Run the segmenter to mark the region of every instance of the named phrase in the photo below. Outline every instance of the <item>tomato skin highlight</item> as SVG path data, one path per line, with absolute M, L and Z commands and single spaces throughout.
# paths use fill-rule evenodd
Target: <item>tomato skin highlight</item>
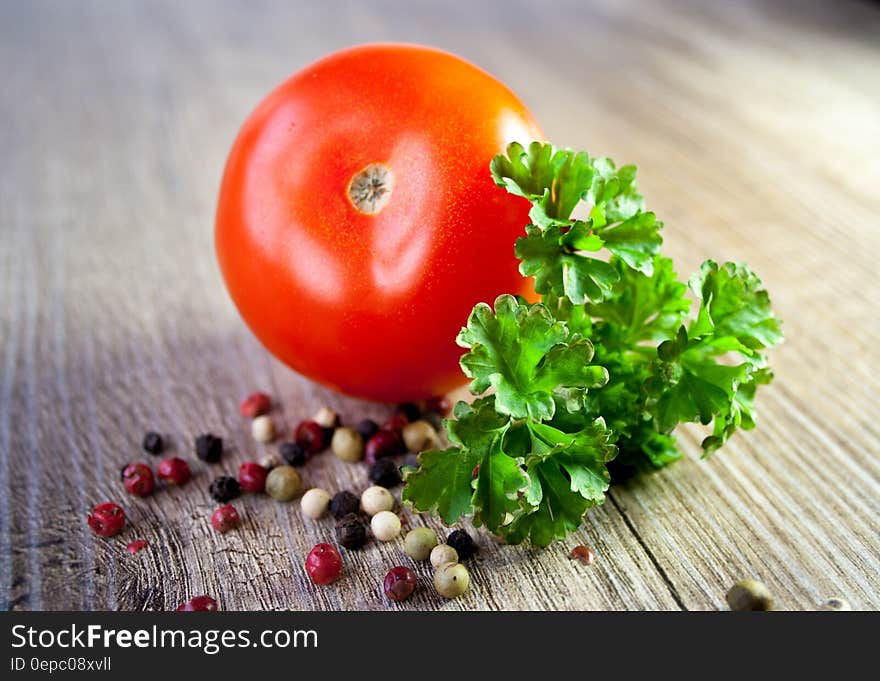
M 492 302 L 501 292 L 529 294 L 529 286 L 518 272 L 513 247 L 528 221 L 528 203 L 495 186 L 488 169 L 489 161 L 512 141 L 543 139 L 543 133 L 522 103 L 506 87 L 480 69 L 451 54 L 417 45 L 365 45 L 332 54 L 295 74 L 267 96 L 245 122 L 227 160 L 218 203 L 215 238 L 218 261 L 229 292 L 246 323 L 274 355 L 307 377 L 347 394 L 380 401 L 411 401 L 445 393 L 466 381 L 457 363 L 462 351 L 453 341 L 475 303 Z M 394 177 L 388 204 L 372 215 L 359 211 L 347 192 L 353 177 L 372 164 L 382 164 Z

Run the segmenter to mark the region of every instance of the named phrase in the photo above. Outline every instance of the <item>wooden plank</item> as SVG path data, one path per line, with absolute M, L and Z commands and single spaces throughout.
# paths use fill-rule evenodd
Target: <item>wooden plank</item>
M 621 485 L 572 539 L 544 551 L 497 545 L 484 535 L 468 596 L 446 603 L 425 589 L 401 608 L 524 609 L 583 608 L 709 609 L 723 607 L 723 593 L 735 579 L 755 575 L 770 584 L 782 608 L 808 608 L 835 594 L 862 608 L 879 608 L 878 483 L 878 322 L 866 303 L 877 298 L 879 137 L 877 133 L 880 11 L 857 3 L 633 3 L 560 3 L 553 12 L 526 2 L 474 6 L 467 21 L 449 4 L 335 6 L 331 3 L 270 4 L 258 12 L 233 4 L 209 9 L 199 3 L 7 3 L 0 10 L 0 60 L 9 70 L 0 105 L 0 393 L 0 608 L 169 609 L 191 594 L 213 593 L 227 609 L 387 608 L 378 579 L 401 558 L 399 545 L 373 546 L 349 557 L 348 580 L 337 589 L 313 589 L 299 566 L 308 548 L 331 532 L 331 522 L 304 523 L 297 506 L 245 497 L 242 530 L 219 538 L 208 527 L 210 477 L 268 450 L 253 443 L 235 408 L 240 395 L 264 388 L 279 397 L 279 418 L 287 428 L 326 401 L 350 419 L 387 410 L 334 395 L 295 375 L 266 354 L 240 322 L 224 291 L 213 258 L 211 226 L 220 170 L 236 129 L 254 103 L 283 76 L 326 52 L 358 41 L 404 39 L 440 45 L 473 59 L 522 94 L 555 141 L 639 164 L 643 190 L 666 225 L 667 247 L 685 275 L 705 257 L 747 260 L 765 278 L 788 338 L 774 358 L 778 381 L 761 396 L 761 424 L 708 462 L 695 462 L 698 434 L 684 433 L 688 459 L 665 471 Z M 225 436 L 231 452 L 217 468 L 198 467 L 192 486 L 125 503 L 134 527 L 112 541 L 95 541 L 83 524 L 85 507 L 121 496 L 116 470 L 137 455 L 141 433 L 149 427 L 169 434 L 173 451 L 189 456 L 192 438 L 206 429 Z M 363 489 L 366 470 L 323 456 L 305 471 L 307 484 Z M 567 550 L 578 541 L 593 546 L 600 559 L 588 569 L 566 559 Z M 142 536 L 151 549 L 130 558 L 123 545 Z M 409 523 L 437 526 L 431 518 L 409 517 Z

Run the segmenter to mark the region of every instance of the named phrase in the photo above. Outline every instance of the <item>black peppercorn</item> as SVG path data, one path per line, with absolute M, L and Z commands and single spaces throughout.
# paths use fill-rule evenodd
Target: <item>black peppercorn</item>
M 332 497 L 329 507 L 330 512 L 336 520 L 346 515 L 358 512 L 360 505 L 360 501 L 359 497 L 348 491 L 341 491 Z
M 222 454 L 223 442 L 222 438 L 217 437 L 210 433 L 206 433 L 198 436 L 195 441 L 196 454 L 198 458 L 208 463 L 215 463 L 219 462 Z
M 470 558 L 477 552 L 477 547 L 470 535 L 464 530 L 454 530 L 448 537 L 446 543 L 451 547 L 455 549 L 461 562 Z
M 336 528 L 337 539 L 341 545 L 347 549 L 359 549 L 366 543 L 367 535 L 365 526 L 356 513 L 349 513 L 337 521 Z
M 412 403 L 401 403 L 396 409 L 397 412 L 404 414 L 409 422 L 414 422 L 420 419 L 421 411 L 419 405 Z
M 304 466 L 308 458 L 306 450 L 300 445 L 295 442 L 287 442 L 281 445 L 279 452 L 282 459 L 291 466 L 296 467 L 300 467 Z
M 367 418 L 360 421 L 356 427 L 357 432 L 362 436 L 365 442 L 371 438 L 380 429 L 377 423 L 371 419 Z
M 142 446 L 144 450 L 153 455 L 157 455 L 161 453 L 164 447 L 164 443 L 160 434 L 149 430 L 145 435 L 143 439 Z
M 240 496 L 241 492 L 240 483 L 235 478 L 228 476 L 219 476 L 210 484 L 209 491 L 212 498 L 220 503 L 226 503 Z
M 383 458 L 377 460 L 371 467 L 369 473 L 369 479 L 376 485 L 386 488 L 391 488 L 401 483 L 402 479 L 399 469 L 395 461 L 390 458 Z

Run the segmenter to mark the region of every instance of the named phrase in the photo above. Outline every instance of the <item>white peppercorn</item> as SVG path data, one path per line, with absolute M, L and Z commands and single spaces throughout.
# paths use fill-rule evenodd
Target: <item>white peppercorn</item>
M 767 611 L 772 609 L 773 599 L 766 585 L 755 580 L 744 580 L 735 584 L 726 594 L 727 603 L 732 611 Z
M 408 451 L 418 453 L 428 449 L 439 447 L 440 441 L 437 432 L 431 424 L 423 420 L 419 420 L 414 422 L 406 424 L 403 428 L 402 433 L 404 443 Z
M 322 406 L 311 419 L 324 428 L 335 428 L 339 423 L 339 418 L 336 412 L 325 406 Z
M 851 611 L 852 608 L 849 602 L 844 599 L 838 597 L 834 597 L 825 601 L 820 608 L 821 611 Z
M 301 502 L 301 509 L 304 515 L 310 518 L 315 519 L 321 518 L 327 513 L 331 498 L 328 492 L 321 488 L 310 488 L 303 496 Z
M 458 563 L 458 555 L 455 549 L 447 544 L 439 544 L 432 549 L 430 555 L 430 562 L 435 569 L 446 563 Z
M 355 462 L 359 461 L 363 458 L 364 448 L 364 444 L 362 436 L 354 429 L 346 427 L 339 427 L 334 431 L 331 442 L 331 448 L 336 457 L 345 462 Z
M 390 511 L 394 506 L 394 497 L 386 488 L 378 486 L 371 486 L 364 491 L 361 496 L 361 508 L 368 516 L 374 516 L 378 513 L 384 511 Z
M 370 523 L 373 534 L 378 541 L 390 541 L 398 537 L 401 529 L 401 522 L 399 518 L 395 513 L 386 510 L 380 512 L 373 516 Z
M 275 437 L 275 424 L 271 417 L 267 415 L 262 415 L 255 417 L 251 424 L 251 430 L 253 438 L 257 441 L 263 443 L 271 442 Z

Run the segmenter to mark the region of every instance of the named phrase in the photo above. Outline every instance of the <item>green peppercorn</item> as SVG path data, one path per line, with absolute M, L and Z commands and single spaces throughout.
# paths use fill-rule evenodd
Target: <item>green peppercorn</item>
M 420 561 L 428 559 L 433 549 L 439 543 L 435 532 L 431 528 L 422 527 L 410 530 L 406 535 L 404 541 L 404 550 L 412 559 Z
M 273 468 L 270 472 L 266 479 L 265 489 L 269 496 L 278 501 L 290 501 L 300 493 L 302 484 L 301 479 L 298 473 L 292 466 L 284 465 Z
M 446 563 L 438 567 L 434 575 L 434 584 L 437 591 L 440 595 L 450 599 L 458 597 L 468 589 L 470 580 L 469 574 L 465 566 L 459 563 Z
M 753 580 L 744 580 L 735 584 L 726 594 L 726 599 L 731 611 L 767 611 L 772 609 L 773 601 L 771 594 L 763 583 Z

